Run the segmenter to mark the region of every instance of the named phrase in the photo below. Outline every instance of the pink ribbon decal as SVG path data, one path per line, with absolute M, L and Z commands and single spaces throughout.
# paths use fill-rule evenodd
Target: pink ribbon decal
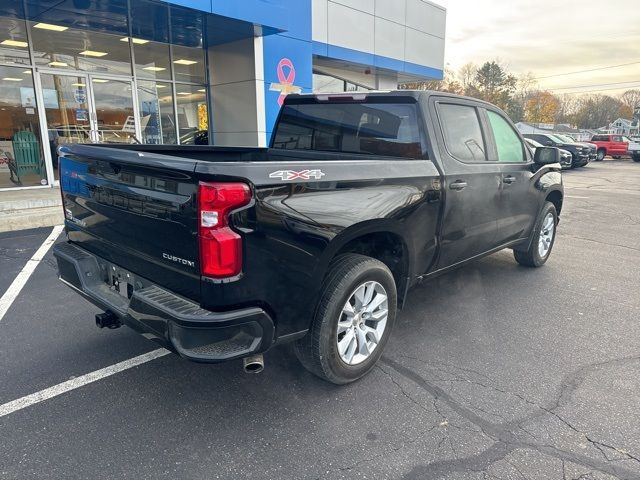
M 287 58 L 282 58 L 277 65 L 277 75 L 279 83 L 272 83 L 269 89 L 281 92 L 277 100 L 280 107 L 282 106 L 286 95 L 290 93 L 299 93 L 302 89 L 293 85 L 296 75 L 295 68 L 292 61 Z
M 282 58 L 278 64 L 277 69 L 277 74 L 279 82 L 284 84 L 288 84 L 293 85 L 295 78 L 295 68 L 291 60 L 287 58 Z M 284 67 L 289 67 L 289 72 L 285 77 Z

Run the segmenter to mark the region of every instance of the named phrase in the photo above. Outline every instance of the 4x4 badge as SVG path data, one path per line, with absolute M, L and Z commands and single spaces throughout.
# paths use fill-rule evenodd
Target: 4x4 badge
M 269 174 L 269 178 L 279 178 L 283 181 L 288 181 L 298 179 L 305 180 L 314 179 L 318 180 L 322 178 L 325 174 L 319 169 L 314 169 L 312 170 L 293 171 L 291 170 L 281 170 L 273 172 Z

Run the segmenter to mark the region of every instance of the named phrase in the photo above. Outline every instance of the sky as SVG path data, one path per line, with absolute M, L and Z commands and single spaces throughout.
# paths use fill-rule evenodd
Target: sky
M 516 75 L 532 72 L 538 79 L 539 86 L 557 94 L 583 92 L 617 95 L 630 88 L 640 88 L 640 0 L 434 0 L 447 9 L 447 28 L 445 54 L 445 64 L 456 71 L 469 61 L 478 64 L 497 59 Z M 572 72 L 632 63 L 636 64 L 569 75 L 557 75 Z

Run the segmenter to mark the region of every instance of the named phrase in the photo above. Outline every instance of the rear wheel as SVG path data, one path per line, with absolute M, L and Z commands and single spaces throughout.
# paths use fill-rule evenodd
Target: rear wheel
M 638 155 L 633 155 L 632 159 L 633 159 L 634 162 L 640 162 L 640 154 L 636 154 Z
M 550 255 L 554 244 L 557 224 L 557 213 L 554 205 L 550 202 L 545 202 L 543 207 L 534 226 L 533 235 L 528 250 L 524 251 L 514 249 L 514 256 L 516 261 L 521 265 L 531 267 L 540 267 L 546 262 Z
M 397 297 L 395 282 L 393 276 L 385 264 L 375 259 L 357 254 L 347 254 L 339 257 L 332 264 L 324 282 L 320 299 L 309 331 L 306 336 L 294 343 L 294 350 L 302 365 L 320 378 L 336 384 L 345 384 L 356 380 L 370 371 L 378 360 L 389 337 L 395 320 Z
M 597 161 L 603 161 L 606 155 L 606 150 L 602 149 L 598 149 L 597 152 Z

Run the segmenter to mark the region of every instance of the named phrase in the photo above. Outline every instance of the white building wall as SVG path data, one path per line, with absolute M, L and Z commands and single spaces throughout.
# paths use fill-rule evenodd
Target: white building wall
M 262 36 L 209 47 L 209 53 L 212 107 L 213 131 L 215 145 L 266 146 L 263 58 Z
M 433 3 L 422 0 L 313 0 L 312 37 L 314 41 L 376 55 L 413 63 L 442 70 L 444 66 L 444 56 L 446 21 L 446 9 Z

